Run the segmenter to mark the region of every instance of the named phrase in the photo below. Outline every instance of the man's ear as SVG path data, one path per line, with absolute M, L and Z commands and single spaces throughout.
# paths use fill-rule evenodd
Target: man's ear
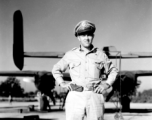
M 80 36 L 77 36 L 78 41 L 80 41 Z
M 95 34 L 93 34 L 92 36 L 94 39 Z

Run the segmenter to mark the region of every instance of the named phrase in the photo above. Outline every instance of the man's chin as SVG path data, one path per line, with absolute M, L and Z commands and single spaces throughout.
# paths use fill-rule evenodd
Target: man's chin
M 91 46 L 92 45 L 88 44 L 84 46 L 87 48 L 90 48 Z

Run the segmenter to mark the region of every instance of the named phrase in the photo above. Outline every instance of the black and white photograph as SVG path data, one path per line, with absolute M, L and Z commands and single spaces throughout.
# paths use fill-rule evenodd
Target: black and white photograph
M 11 120 L 17 119 L 20 120 L 28 119 L 39 120 L 148 120 L 152 119 L 152 0 L 0 0 L 0 119 Z

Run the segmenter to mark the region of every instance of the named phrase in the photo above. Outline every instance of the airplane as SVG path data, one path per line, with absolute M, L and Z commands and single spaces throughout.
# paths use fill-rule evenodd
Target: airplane
M 51 59 L 55 58 L 59 58 L 59 59 L 63 57 L 65 53 L 63 52 L 25 52 L 24 49 L 24 45 L 23 41 L 24 37 L 23 32 L 23 19 L 22 12 L 19 10 L 18 10 L 14 12 L 14 16 L 13 27 L 14 28 L 13 33 L 13 57 L 14 63 L 19 70 L 20 71 L 2 71 L 0 72 L 0 76 L 30 76 L 36 77 L 34 78 L 40 77 L 40 74 L 45 74 L 43 73 L 50 74 L 47 76 L 51 76 L 53 80 L 54 79 L 51 72 L 45 71 L 30 71 L 32 70 L 27 71 L 23 71 L 24 63 L 24 59 L 25 57 L 30 58 L 51 58 Z M 123 108 L 128 110 L 130 108 L 129 106 L 130 102 L 127 104 L 123 97 L 122 93 L 123 94 L 122 89 L 126 84 L 127 82 L 128 84 L 132 83 L 135 85 L 137 85 L 137 77 L 142 76 L 150 76 L 152 75 L 152 71 L 121 71 L 121 59 L 125 59 L 142 58 L 152 58 L 152 52 L 145 53 L 145 52 L 140 53 L 136 53 L 132 52 L 126 54 L 122 54 L 121 51 L 117 51 L 114 46 L 107 46 L 103 47 L 103 50 L 107 55 L 110 59 L 116 59 L 120 60 L 119 63 L 119 70 L 120 70 L 116 81 L 114 85 L 112 86 L 113 88 L 109 93 L 106 100 L 107 101 L 109 100 L 116 90 L 119 91 L 119 96 L 120 94 L 119 101 L 121 104 L 120 110 L 124 109 Z M 68 81 L 72 81 L 71 80 L 69 73 L 64 73 L 64 80 Z M 36 87 L 38 83 L 37 83 L 35 78 L 34 84 L 35 83 Z M 106 80 L 106 75 L 104 77 Z M 125 103 L 123 102 L 122 101 L 125 101 Z M 53 89 L 53 88 L 54 87 L 50 88 Z

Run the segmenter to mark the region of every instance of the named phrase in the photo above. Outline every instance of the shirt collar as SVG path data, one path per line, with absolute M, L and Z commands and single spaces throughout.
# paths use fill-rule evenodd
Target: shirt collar
M 97 48 L 92 45 L 92 49 L 87 53 L 92 53 L 93 51 L 93 53 L 97 51 Z M 85 52 L 84 51 L 81 47 L 81 44 L 79 48 L 80 53 L 81 52 Z

